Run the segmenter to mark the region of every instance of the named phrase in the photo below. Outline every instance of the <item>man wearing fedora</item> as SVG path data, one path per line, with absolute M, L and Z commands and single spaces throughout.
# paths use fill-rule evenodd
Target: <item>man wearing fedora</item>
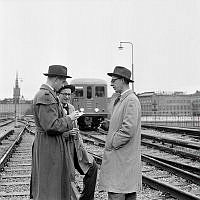
M 30 198 L 37 200 L 62 200 L 71 199 L 71 171 L 68 152 L 65 144 L 64 137 L 61 137 L 63 133 L 72 129 L 73 127 L 73 121 L 77 120 L 79 116 L 78 111 L 73 111 L 69 116 L 64 116 L 63 109 L 56 94 L 56 93 L 62 86 L 66 80 L 66 78 L 72 78 L 67 75 L 67 67 L 60 65 L 53 65 L 49 67 L 48 73 L 43 74 L 48 77 L 45 85 L 44 83 L 40 88 L 40 89 L 34 97 L 33 106 L 34 115 L 36 127 L 36 133 L 35 138 L 32 149 L 32 165 L 30 194 Z
M 111 115 L 108 133 L 106 139 L 105 149 L 100 172 L 99 189 L 108 192 L 108 200 L 135 200 L 138 192 L 141 188 L 142 183 L 141 168 L 141 154 L 140 150 L 141 134 L 141 108 L 140 103 L 138 99 L 134 93 L 129 87 L 129 83 L 134 81 L 130 80 L 131 72 L 126 67 L 116 66 L 113 73 L 106 73 L 113 78 L 111 80 L 111 85 L 115 91 L 110 107 Z

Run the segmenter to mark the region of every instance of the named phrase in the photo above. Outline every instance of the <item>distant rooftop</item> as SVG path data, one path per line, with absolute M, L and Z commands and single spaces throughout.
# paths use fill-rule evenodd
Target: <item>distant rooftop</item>
M 141 97 L 149 96 L 156 95 L 170 95 L 168 96 L 173 95 L 178 95 L 176 96 L 181 95 L 190 95 L 185 93 L 186 92 L 178 91 L 172 91 L 174 92 L 168 91 L 157 91 L 155 92 L 146 92 L 138 94 L 137 95 Z M 200 95 L 200 92 L 199 93 Z
M 88 78 L 82 78 L 78 79 L 74 79 L 70 81 L 70 84 L 73 84 L 71 85 L 76 84 L 81 84 L 79 85 L 84 84 L 99 84 L 103 85 L 101 84 L 107 85 L 107 82 L 106 81 L 102 79 Z

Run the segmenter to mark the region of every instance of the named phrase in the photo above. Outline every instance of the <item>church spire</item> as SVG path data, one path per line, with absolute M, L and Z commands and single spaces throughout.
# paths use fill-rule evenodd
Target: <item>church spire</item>
M 13 101 L 14 103 L 16 99 L 16 103 L 19 103 L 20 97 L 20 92 L 19 83 L 18 76 L 18 72 L 16 72 L 16 75 L 15 86 L 13 90 Z
M 19 88 L 18 76 L 18 72 L 16 72 L 16 79 L 15 84 L 15 88 Z

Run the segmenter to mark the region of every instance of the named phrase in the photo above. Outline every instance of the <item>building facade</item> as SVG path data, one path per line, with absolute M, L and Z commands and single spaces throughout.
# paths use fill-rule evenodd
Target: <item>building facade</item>
M 192 94 L 186 94 L 182 92 L 167 93 L 165 92 L 160 93 L 152 92 L 148 92 L 142 93 L 137 95 L 140 101 L 142 110 L 142 116 L 194 116 L 199 116 L 200 114 L 200 93 L 198 90 L 196 93 Z
M 16 110 L 16 116 L 19 117 L 20 117 L 24 115 L 28 112 L 28 114 L 30 114 L 32 110 L 32 101 L 27 101 L 24 103 L 19 103 L 15 105 L 14 103 L 7 103 L 0 101 L 0 118 L 14 117 L 15 112 Z
M 20 90 L 18 76 L 18 72 L 16 75 L 15 85 L 13 89 L 13 98 L 6 98 L 2 100 L 0 100 L 0 118 L 15 117 L 20 117 L 26 114 L 32 114 L 32 105 L 33 101 L 31 100 L 25 100 L 25 98 L 20 94 Z

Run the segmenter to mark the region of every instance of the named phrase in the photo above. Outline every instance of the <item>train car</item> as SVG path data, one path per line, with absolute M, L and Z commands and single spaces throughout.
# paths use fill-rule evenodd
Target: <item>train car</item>
M 78 79 L 73 79 L 70 83 L 70 84 L 75 86 L 75 91 L 72 97 L 72 104 L 74 105 L 75 109 L 80 111 L 84 113 L 78 120 L 78 123 L 80 130 L 96 130 L 102 121 L 107 118 L 108 114 L 107 107 L 107 84 L 105 80 L 99 79 L 95 79 L 82 78 Z

